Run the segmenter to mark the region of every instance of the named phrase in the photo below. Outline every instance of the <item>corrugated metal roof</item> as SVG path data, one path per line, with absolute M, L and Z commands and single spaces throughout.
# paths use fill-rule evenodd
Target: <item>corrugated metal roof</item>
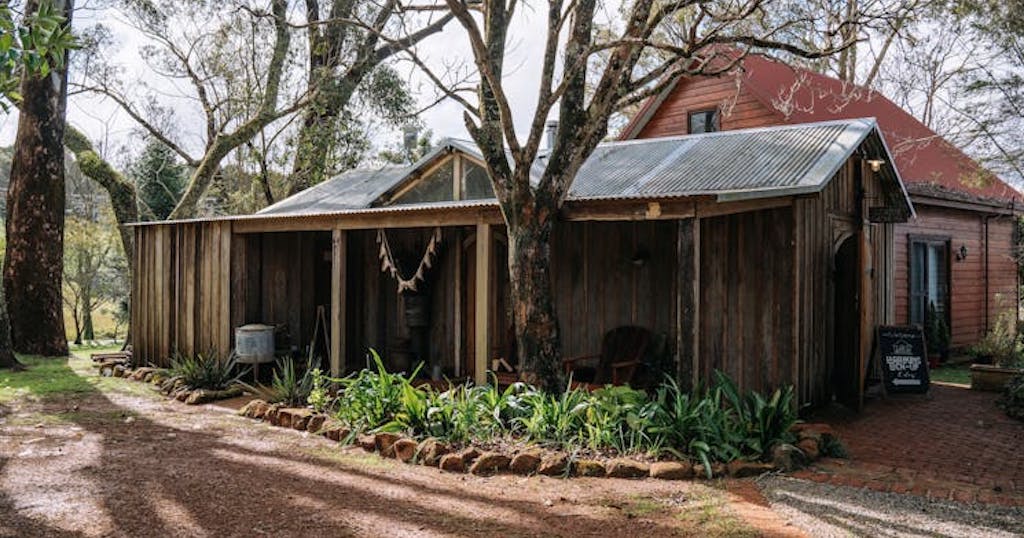
M 872 157 L 891 163 L 892 159 L 873 119 L 855 119 L 796 125 L 788 125 L 675 137 L 611 142 L 599 145 L 580 170 L 567 196 L 568 200 L 580 201 L 606 199 L 652 199 L 694 196 L 713 196 L 720 201 L 773 197 L 815 192 L 821 190 L 858 147 L 864 146 Z M 385 194 L 414 178 L 438 158 L 455 150 L 480 160 L 479 150 L 470 142 L 448 139 L 412 166 L 349 171 L 267 208 L 248 218 L 343 214 L 380 205 Z M 883 170 L 894 203 L 905 203 L 909 215 L 913 210 L 896 169 L 887 163 Z M 467 204 L 457 201 L 392 207 L 440 206 L 461 207 Z M 543 171 L 543 155 L 533 167 Z M 475 204 L 494 204 L 492 200 L 477 200 Z
M 869 121 L 816 124 L 786 128 L 773 128 L 726 132 L 629 142 L 610 143 L 599 147 L 584 165 L 571 188 L 569 197 L 575 199 L 715 195 L 738 193 L 777 195 L 779 190 L 822 187 L 873 127 Z
M 265 208 L 257 213 L 264 215 L 311 214 L 362 208 L 368 207 L 390 188 L 405 178 L 413 170 L 414 166 L 389 166 L 378 169 L 363 169 L 351 170 Z

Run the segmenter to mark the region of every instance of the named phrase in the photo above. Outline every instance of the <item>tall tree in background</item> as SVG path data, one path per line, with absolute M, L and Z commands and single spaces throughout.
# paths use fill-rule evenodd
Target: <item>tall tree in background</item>
M 309 85 L 316 95 L 311 104 L 303 113 L 302 126 L 299 132 L 289 194 L 295 194 L 324 180 L 330 172 L 329 162 L 330 150 L 341 129 L 339 123 L 361 85 L 365 85 L 363 93 L 371 98 L 384 113 L 410 112 L 412 102 L 396 72 L 384 62 L 397 53 L 410 49 L 429 36 L 442 30 L 452 17 L 449 12 L 434 21 L 428 21 L 415 31 L 401 23 L 406 6 L 396 0 L 386 0 L 380 3 L 331 0 L 325 14 L 316 0 L 306 1 L 309 54 Z M 397 28 L 404 33 L 390 38 L 387 33 Z
M 508 30 L 518 4 L 517 0 L 445 0 L 465 32 L 479 79 L 475 97 L 443 83 L 443 74 L 429 73 L 446 94 L 463 105 L 466 128 L 482 152 L 508 231 L 508 266 L 519 357 L 525 373 L 552 391 L 563 389 L 558 320 L 551 294 L 550 265 L 550 239 L 559 209 L 579 169 L 607 133 L 609 118 L 618 109 L 652 96 L 677 77 L 689 74 L 715 74 L 730 71 L 749 49 L 776 50 L 811 58 L 831 54 L 851 44 L 845 41 L 823 49 L 805 48 L 777 38 L 785 30 L 816 31 L 817 18 L 773 20 L 769 15 L 789 4 L 767 0 L 745 0 L 735 2 L 634 0 L 625 10 L 623 20 L 614 20 L 598 34 L 595 18 L 607 12 L 599 0 L 550 0 L 547 4 L 543 57 L 529 59 L 541 67 L 540 86 L 524 139 L 516 130 L 514 110 L 505 86 Z M 552 146 L 543 161 L 537 161 L 547 118 L 557 107 L 558 124 Z M 838 32 L 845 20 L 826 30 Z
M 144 210 L 147 220 L 164 220 L 171 214 L 181 197 L 188 179 L 188 171 L 171 149 L 158 140 L 150 138 L 147 142 L 138 158 L 128 166 L 128 175 L 136 186 L 139 204 Z
M 13 349 L 19 352 L 50 356 L 67 355 L 67 345 L 64 326 L 62 296 L 63 239 L 65 199 L 63 141 L 67 94 L 67 70 L 62 66 L 52 70 L 42 70 L 39 74 L 27 72 L 22 76 L 20 91 L 22 99 L 7 197 L 6 248 L 3 271 L 7 307 L 11 317 L 11 332 Z M 54 13 L 63 18 L 65 27 L 69 27 L 74 0 L 51 0 Z M 30 0 L 26 6 L 26 13 L 32 14 L 40 11 L 40 1 Z

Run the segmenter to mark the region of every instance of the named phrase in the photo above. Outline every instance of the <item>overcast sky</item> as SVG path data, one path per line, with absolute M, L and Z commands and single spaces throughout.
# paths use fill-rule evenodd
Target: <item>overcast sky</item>
M 538 60 L 543 52 L 543 18 L 527 5 L 522 3 L 509 33 L 510 54 L 506 69 L 505 85 L 516 115 L 518 132 L 524 137 L 535 106 L 539 76 Z M 134 141 L 135 123 L 111 101 L 93 95 L 80 94 L 69 97 L 68 119 L 85 132 L 117 164 L 117 153 L 121 147 Z M 115 41 L 112 62 L 126 68 L 124 80 L 144 79 L 162 93 L 171 94 L 180 93 L 169 80 L 162 80 L 151 73 L 141 58 L 140 47 L 146 43 L 137 30 L 126 24 L 116 12 L 108 9 L 87 9 L 75 11 L 74 26 L 78 31 L 100 21 L 111 30 Z M 454 20 L 440 33 L 432 36 L 419 46 L 418 51 L 433 68 L 440 70 L 453 63 L 471 64 L 465 36 L 461 27 Z M 449 100 L 426 111 L 421 117 L 425 126 L 433 131 L 435 139 L 450 137 L 467 138 L 461 106 Z M 197 128 L 194 132 L 179 132 L 176 138 L 197 153 L 202 143 L 201 133 L 199 120 L 198 109 L 186 100 L 166 96 L 165 102 L 174 106 L 179 125 L 187 131 L 191 125 Z M 437 94 L 430 81 L 405 61 L 399 61 L 398 66 L 409 78 L 413 92 L 423 107 L 436 100 Z M 0 117 L 0 144 L 9 145 L 14 141 L 17 125 L 16 113 Z M 400 140 L 400 133 L 389 129 L 376 129 L 372 135 L 378 146 Z

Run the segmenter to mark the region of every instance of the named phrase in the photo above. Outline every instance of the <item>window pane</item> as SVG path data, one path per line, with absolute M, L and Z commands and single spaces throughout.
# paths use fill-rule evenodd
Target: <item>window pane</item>
M 467 159 L 463 159 L 463 167 L 465 171 L 465 186 L 463 194 L 463 199 L 487 199 L 495 197 L 490 180 L 484 168 L 475 164 Z
M 448 201 L 453 199 L 453 176 L 454 162 L 450 158 L 427 176 L 419 180 L 413 187 L 396 199 L 394 203 L 410 204 L 414 203 Z
M 917 242 L 911 243 L 910 306 L 910 323 L 924 325 L 925 316 L 927 311 L 927 304 L 928 298 L 926 290 L 926 244 Z
M 717 110 L 709 110 L 690 113 L 689 118 L 689 133 L 694 134 L 719 131 Z

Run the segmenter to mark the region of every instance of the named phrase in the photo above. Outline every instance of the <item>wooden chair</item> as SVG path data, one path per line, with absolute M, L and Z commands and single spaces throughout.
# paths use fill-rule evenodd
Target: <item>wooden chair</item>
M 610 331 L 603 337 L 600 354 L 564 359 L 563 366 L 567 374 L 572 373 L 573 381 L 594 386 L 602 386 L 610 383 L 616 385 L 630 383 L 644 359 L 654 337 L 652 332 L 642 327 L 630 326 L 621 326 Z M 596 368 L 579 364 L 588 361 L 596 361 Z

